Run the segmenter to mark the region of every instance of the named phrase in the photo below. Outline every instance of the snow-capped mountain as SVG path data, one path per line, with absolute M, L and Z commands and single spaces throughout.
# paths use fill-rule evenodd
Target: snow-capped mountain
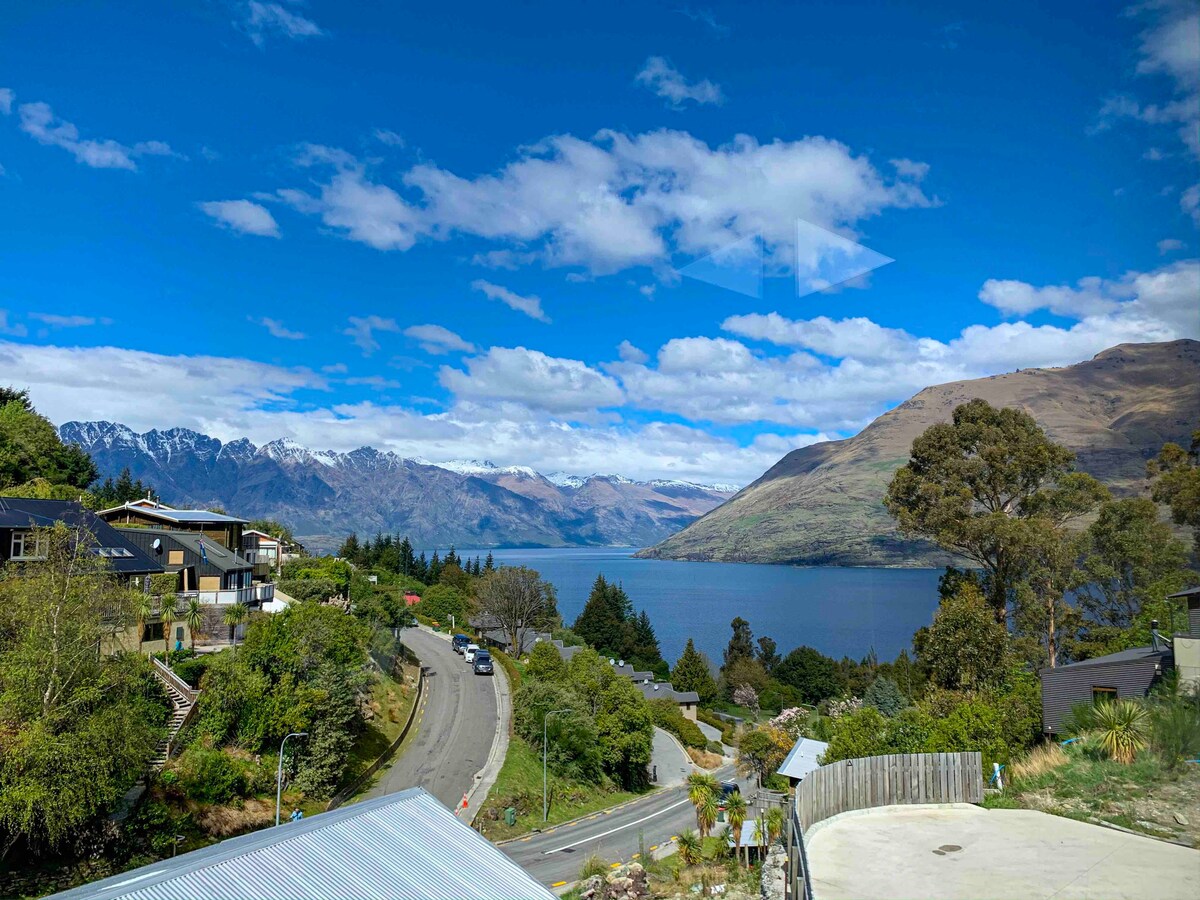
M 178 505 L 220 506 L 248 517 L 268 516 L 289 523 L 301 538 L 317 549 L 335 547 L 349 532 L 371 535 L 378 531 L 406 533 L 419 546 L 646 546 L 665 538 L 723 502 L 737 490 L 731 486 L 713 487 L 672 480 L 641 482 L 613 474 L 574 475 L 563 473 L 544 475 L 527 466 L 499 466 L 487 460 L 454 460 L 436 463 L 366 447 L 347 452 L 314 450 L 284 437 L 259 446 L 244 438 L 226 442 L 182 427 L 138 433 L 120 423 L 102 422 L 68 422 L 59 429 L 62 439 L 79 445 L 93 456 L 103 475 L 116 475 L 127 466 L 135 477 L 155 486 L 167 502 Z

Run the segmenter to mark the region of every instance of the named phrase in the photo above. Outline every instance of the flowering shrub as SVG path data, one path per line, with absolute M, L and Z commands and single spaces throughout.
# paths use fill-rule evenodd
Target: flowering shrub
M 782 711 L 768 722 L 770 727 L 783 731 L 794 739 L 800 736 L 807 723 L 807 711 L 797 706 Z
M 829 703 L 829 717 L 836 719 L 854 713 L 862 708 L 863 702 L 861 698 L 851 697 L 853 698 L 834 700 Z

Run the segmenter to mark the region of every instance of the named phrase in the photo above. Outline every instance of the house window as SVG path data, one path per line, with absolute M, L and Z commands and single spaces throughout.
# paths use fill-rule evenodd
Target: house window
M 1093 704 L 1098 704 L 1104 702 L 1110 702 L 1117 699 L 1117 689 L 1114 687 L 1093 686 L 1092 693 Z
M 162 622 L 146 623 L 144 626 L 142 640 L 144 642 L 152 642 L 164 639 L 164 626 Z
M 14 531 L 12 535 L 10 558 L 16 560 L 26 560 L 45 559 L 48 551 L 48 537 L 44 534 L 38 534 L 32 531 Z

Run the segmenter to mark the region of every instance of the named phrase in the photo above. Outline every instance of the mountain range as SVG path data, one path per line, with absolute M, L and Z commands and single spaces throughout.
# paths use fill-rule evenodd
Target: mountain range
M 912 441 L 932 424 L 948 421 L 955 406 L 978 397 L 996 406 L 1013 406 L 1029 412 L 1053 440 L 1075 451 L 1077 467 L 1104 482 L 1119 496 L 1146 491 L 1145 465 L 1168 440 L 1187 446 L 1200 420 L 1200 341 L 1179 340 L 1163 343 L 1118 345 L 1080 364 L 1060 368 L 1020 370 L 1014 373 L 929 387 L 877 419 L 853 438 L 817 443 L 791 452 L 736 496 L 641 556 L 660 558 L 823 565 L 884 566 L 946 565 L 951 559 L 931 544 L 903 539 L 882 503 L 891 476 L 908 461 Z
M 347 453 L 309 449 L 285 438 L 259 446 L 244 438 L 225 442 L 183 427 L 139 433 L 117 422 L 72 422 L 60 426 L 60 437 L 89 452 L 104 475 L 114 476 L 128 466 L 133 477 L 152 485 L 172 505 L 204 508 L 218 506 L 248 518 L 270 517 L 288 524 L 300 540 L 313 549 L 335 549 L 351 531 L 370 536 L 378 532 L 407 534 L 416 547 L 569 546 L 646 546 L 661 541 L 736 492 L 734 485 L 703 485 L 671 480 L 637 481 L 618 475 L 541 474 L 525 466 L 498 467 L 487 461 L 461 460 L 437 463 L 365 447 Z

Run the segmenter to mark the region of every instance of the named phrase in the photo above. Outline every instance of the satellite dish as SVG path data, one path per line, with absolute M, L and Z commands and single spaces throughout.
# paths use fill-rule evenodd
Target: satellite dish
M 152 542 L 152 547 L 156 553 L 162 553 L 162 544 L 161 539 L 155 538 Z

